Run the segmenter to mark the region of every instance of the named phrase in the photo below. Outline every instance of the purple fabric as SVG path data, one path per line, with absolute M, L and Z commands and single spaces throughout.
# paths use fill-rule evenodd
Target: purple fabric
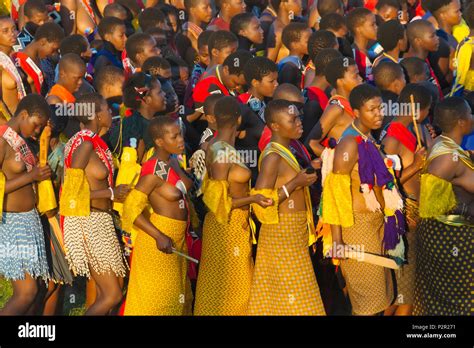
M 382 187 L 388 183 L 393 181 L 393 177 L 388 170 L 382 157 L 379 151 L 375 145 L 371 142 L 369 142 L 367 148 L 370 162 L 371 162 L 374 169 L 374 173 L 377 179 L 377 186 Z
M 383 245 L 385 250 L 390 250 L 395 249 L 399 241 L 399 235 L 395 216 L 386 216 L 385 219 L 384 228 L 384 232 Z
M 375 182 L 374 173 L 374 169 L 368 151 L 368 143 L 362 140 L 358 144 L 358 159 L 359 173 L 361 184 L 368 184 L 374 186 Z
M 396 210 L 395 213 L 398 225 L 398 230 L 400 235 L 404 235 L 406 232 L 407 231 L 407 227 L 405 223 L 405 218 L 401 210 Z

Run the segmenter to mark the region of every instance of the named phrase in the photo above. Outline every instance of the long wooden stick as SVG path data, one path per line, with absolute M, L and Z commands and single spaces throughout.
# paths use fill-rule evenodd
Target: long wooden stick
M 181 252 L 177 250 L 173 247 L 172 250 L 172 252 L 187 259 L 192 262 L 196 263 L 197 265 L 199 262 L 200 261 L 196 259 L 191 257 L 188 255 Z
M 417 140 L 417 149 L 419 149 L 422 147 L 420 133 L 419 135 L 419 131 L 416 119 L 415 111 L 415 107 L 414 98 L 413 94 L 410 95 L 411 107 L 412 119 L 416 134 Z

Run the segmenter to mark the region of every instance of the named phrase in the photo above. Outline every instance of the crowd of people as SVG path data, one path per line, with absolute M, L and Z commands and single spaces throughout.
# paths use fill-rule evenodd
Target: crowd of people
M 85 315 L 473 315 L 472 297 L 474 246 L 474 0 L 77 0 L 8 0 L 0 9 L 0 76 L 1 81 L 0 130 L 0 276 L 12 282 L 14 294 L 0 311 L 0 315 L 57 314 L 62 304 L 61 293 L 81 276 L 87 279 Z

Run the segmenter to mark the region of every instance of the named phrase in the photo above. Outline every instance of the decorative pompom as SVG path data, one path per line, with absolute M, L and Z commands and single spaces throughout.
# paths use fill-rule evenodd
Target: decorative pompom
M 366 205 L 366 206 L 371 212 L 375 212 L 380 210 L 381 207 L 379 203 L 376 198 L 374 191 L 372 190 L 370 185 L 366 184 L 361 184 L 360 189 L 364 198 Z
M 335 148 L 337 144 L 337 140 L 336 139 L 331 137 L 329 140 L 328 144 L 331 149 L 334 149 Z
M 389 158 L 385 158 L 384 161 L 387 168 L 392 168 L 393 166 L 393 161 Z
M 405 247 L 403 239 L 404 238 L 400 238 L 399 242 L 393 250 L 388 250 L 387 253 L 390 257 L 394 259 L 397 264 L 397 265 L 401 266 L 405 261 Z
M 125 112 L 125 117 L 129 117 L 132 116 L 133 112 L 132 109 L 126 109 Z
M 402 210 L 403 208 L 403 201 L 399 194 L 397 189 L 393 186 L 392 185 L 392 189 L 387 188 L 389 187 L 384 187 L 382 191 L 385 203 L 385 207 L 388 209 L 396 211 L 397 210 Z

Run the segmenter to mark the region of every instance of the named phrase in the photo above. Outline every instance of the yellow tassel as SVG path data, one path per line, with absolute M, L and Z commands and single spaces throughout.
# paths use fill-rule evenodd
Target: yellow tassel
M 144 193 L 134 188 L 128 195 L 124 203 L 123 215 L 122 216 L 122 229 L 127 232 L 131 232 L 133 228 L 134 223 L 136 219 L 142 212 L 148 204 L 148 196 Z
M 322 216 L 326 224 L 339 225 L 343 227 L 350 227 L 354 224 L 354 220 L 352 204 L 351 181 L 350 175 L 330 173 L 326 179 L 326 182 L 323 191 L 323 203 L 322 205 L 323 209 Z
M 60 200 L 60 215 L 67 216 L 90 216 L 90 188 L 83 169 L 69 168 L 65 172 L 65 178 Z
M 4 174 L 0 170 L 0 222 L 2 221 L 1 216 L 3 213 L 3 208 L 5 189 L 6 179 Z
M 228 194 L 229 185 L 228 181 L 224 180 L 216 180 L 210 179 L 206 177 L 206 183 L 203 187 L 203 201 L 206 205 L 210 211 L 214 213 L 218 222 L 222 224 L 227 224 L 229 220 L 229 217 L 232 206 L 232 198 Z
M 37 207 L 38 211 L 42 214 L 49 211 L 57 208 L 57 203 L 53 186 L 51 180 L 47 179 L 38 183 L 38 202 Z
M 252 189 L 250 192 L 251 195 L 261 194 L 262 195 L 273 200 L 273 205 L 268 207 L 264 208 L 259 205 L 255 203 L 251 204 L 252 209 L 260 222 L 264 224 L 275 224 L 279 223 L 278 210 L 279 202 L 278 193 L 277 189 Z
M 419 216 L 422 218 L 432 218 L 441 215 L 445 215 L 455 207 L 457 203 L 451 183 L 445 180 L 430 174 L 422 174 L 421 179 L 419 210 Z

